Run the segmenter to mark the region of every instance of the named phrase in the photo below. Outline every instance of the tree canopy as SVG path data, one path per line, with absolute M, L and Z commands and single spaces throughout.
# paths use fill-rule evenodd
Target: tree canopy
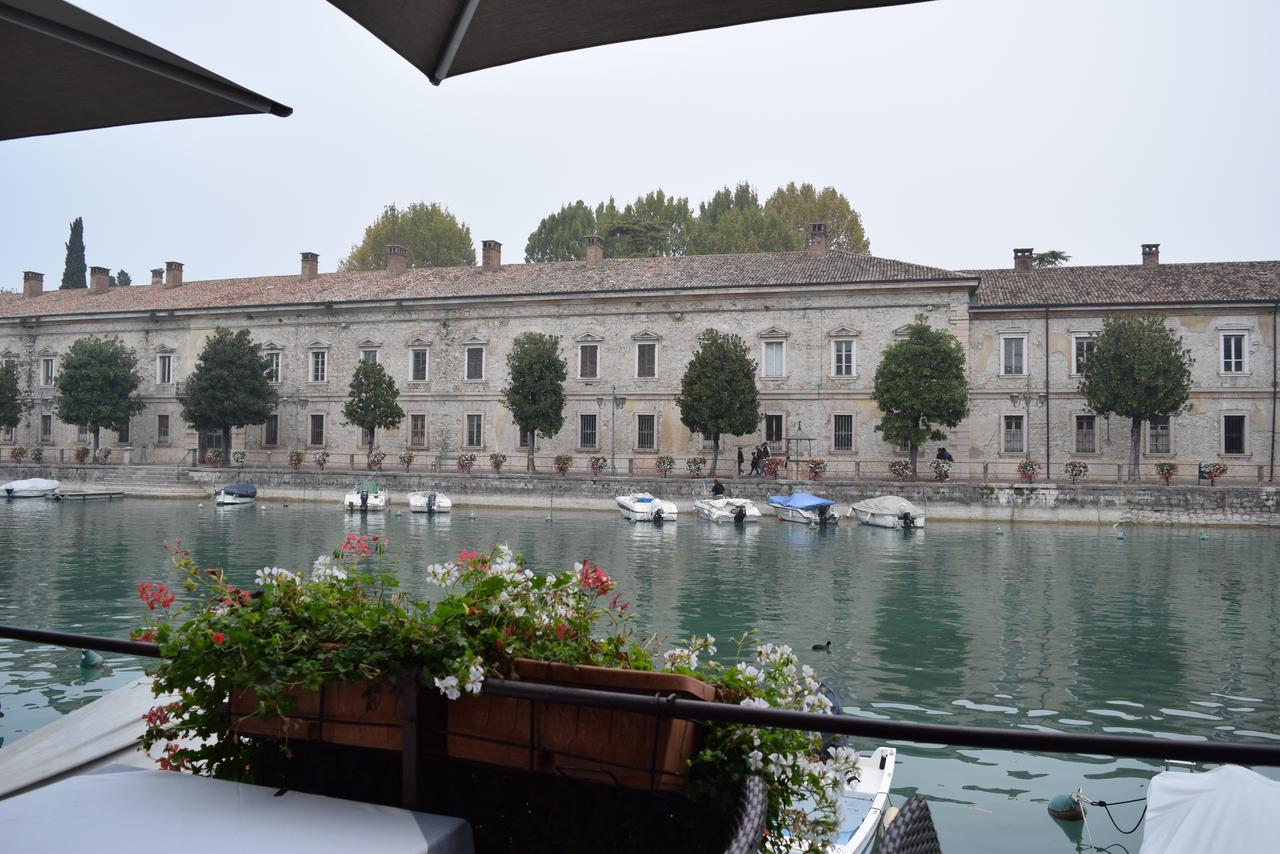
M 533 233 L 529 235 L 525 250 L 525 262 L 543 262 L 581 260 L 585 257 L 584 237 L 597 232 L 595 212 L 580 199 L 573 204 L 564 206 L 557 212 L 544 217 Z
M 1115 414 L 1130 419 L 1131 443 L 1128 479 L 1137 479 L 1142 422 L 1154 417 L 1175 415 L 1185 410 L 1189 397 L 1193 359 L 1189 350 L 1182 346 L 1182 339 L 1166 326 L 1162 317 L 1113 315 L 1105 319 L 1102 331 L 1097 337 L 1081 368 L 1080 390 L 1090 408 L 1099 415 Z
M 259 345 L 253 341 L 248 330 L 243 329 L 234 333 L 223 327 L 217 327 L 204 346 L 194 368 L 188 376 L 181 399 L 183 419 L 200 431 L 220 430 L 223 434 L 223 464 L 230 458 L 231 428 L 263 423 L 279 403 L 279 394 L 266 376 L 270 366 Z
M 764 204 L 764 213 L 776 217 L 798 234 L 805 235 L 811 223 L 825 223 L 828 247 L 862 254 L 870 254 L 870 243 L 865 234 L 861 218 L 845 196 L 830 186 L 818 190 L 811 184 L 803 183 L 798 186 L 793 181 L 775 191 Z
M 130 286 L 132 282 L 130 274 L 123 269 L 120 269 L 118 273 L 114 278 L 113 285 L 118 286 Z
M 747 253 L 797 250 L 804 247 L 804 232 L 792 229 L 776 214 L 767 212 L 760 203 L 756 191 L 745 182 L 732 189 L 726 187 L 717 192 L 709 201 L 699 205 L 699 215 L 691 231 L 688 247 L 689 254 Z
M 16 428 L 20 423 L 22 411 L 16 364 L 5 362 L 0 364 L 0 428 Z
M 1049 250 L 1032 254 L 1032 263 L 1035 268 L 1046 268 L 1063 266 L 1070 262 L 1072 256 L 1061 250 Z
M 535 332 L 526 332 L 517 336 L 507 357 L 508 380 L 501 393 L 503 405 L 509 410 L 522 435 L 528 436 L 527 470 L 535 471 L 533 456 L 535 443 L 533 433 L 551 437 L 560 431 L 564 420 L 564 385 L 567 375 L 567 364 L 559 354 L 559 337 Z
M 99 432 L 101 428 L 119 429 L 144 408 L 143 402 L 133 394 L 141 383 L 135 355 L 119 339 L 90 337 L 76 340 L 63 358 L 55 384 L 54 408 L 59 419 L 65 423 L 88 426 L 93 436 L 93 450 L 99 448 Z
M 362 360 L 357 365 L 350 383 L 348 399 L 343 408 L 343 413 L 348 422 L 370 432 L 370 454 L 375 447 L 376 429 L 393 429 L 403 421 L 404 413 L 398 402 L 399 393 L 394 380 L 379 362 L 367 362 Z
M 66 251 L 64 269 L 60 289 L 66 289 L 87 288 L 86 274 L 87 270 L 82 218 L 78 217 L 70 225 L 69 239 L 65 245 Z
M 755 430 L 761 418 L 756 380 L 757 363 L 750 358 L 746 343 L 740 336 L 709 329 L 702 334 L 699 348 L 693 355 L 681 380 L 681 389 L 674 402 L 680 409 L 682 423 L 692 431 L 712 438 L 714 447 L 711 476 L 716 476 L 721 435 L 745 436 Z
M 874 379 L 873 397 L 884 414 L 875 429 L 891 444 L 908 443 L 912 473 L 916 475 L 919 446 L 926 441 L 942 441 L 947 436 L 939 427 L 955 427 L 970 412 L 964 350 L 951 332 L 930 328 L 924 315 L 918 315 L 907 328 L 905 338 L 885 349 Z
M 408 268 L 420 267 L 474 265 L 477 261 L 470 229 L 445 208 L 436 203 L 415 202 L 402 209 L 393 204 L 387 206 L 375 221 L 366 228 L 362 242 L 353 246 L 349 255 L 340 262 L 339 271 L 384 270 L 387 244 L 397 244 L 405 247 Z

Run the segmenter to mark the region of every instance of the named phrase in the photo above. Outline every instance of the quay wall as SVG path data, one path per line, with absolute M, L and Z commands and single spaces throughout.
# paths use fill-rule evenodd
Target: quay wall
M 1041 522 L 1259 526 L 1280 528 L 1280 486 L 1203 486 L 1147 484 L 985 484 L 972 482 L 774 481 L 751 478 L 724 478 L 729 493 L 762 502 L 770 495 L 808 490 L 835 499 L 843 513 L 850 502 L 885 494 L 900 495 L 925 508 L 931 519 L 1002 522 L 1037 521 Z M 391 494 L 393 506 L 404 504 L 404 493 L 418 489 L 436 489 L 449 495 L 458 506 L 613 510 L 616 494 L 643 490 L 677 502 L 683 512 L 709 491 L 711 479 L 686 477 L 650 478 L 485 472 L 412 474 L 387 471 L 376 474 L 379 481 Z M 337 501 L 369 472 L 348 470 L 212 469 L 133 465 L 4 465 L 0 466 L 0 481 L 44 476 L 63 481 L 63 491 L 120 490 L 137 497 L 209 497 L 219 484 L 242 480 L 256 483 L 261 501 Z

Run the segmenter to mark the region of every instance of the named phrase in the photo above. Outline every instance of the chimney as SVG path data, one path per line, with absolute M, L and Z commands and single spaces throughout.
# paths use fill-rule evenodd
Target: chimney
M 1154 267 L 1159 266 L 1159 250 L 1160 244 L 1157 243 L 1141 244 L 1142 262 L 1144 267 Z
M 389 244 L 386 248 L 386 271 L 393 273 L 401 273 L 405 271 L 407 266 L 406 249 L 402 246 L 394 244 Z
M 174 261 L 168 261 L 165 265 L 165 279 L 162 286 L 165 289 L 177 288 L 183 284 L 183 263 Z
M 490 271 L 498 271 L 501 267 L 501 243 L 493 240 L 484 240 L 482 243 L 482 263 L 483 269 Z
M 44 274 L 39 272 L 25 271 L 23 275 L 23 296 L 27 298 L 36 297 L 40 296 L 43 291 L 43 282 Z
M 301 278 L 303 282 L 308 282 L 315 278 L 318 274 L 318 254 L 313 252 L 304 252 L 301 253 Z
M 599 265 L 603 259 L 603 241 L 601 237 L 593 234 L 585 237 L 586 250 L 586 266 L 591 267 Z
M 808 249 L 810 253 L 820 255 L 826 252 L 828 247 L 825 223 L 812 223 L 809 228 L 808 239 Z
M 1014 260 L 1013 269 L 1018 272 L 1029 272 L 1033 270 L 1033 248 L 1016 248 L 1013 250 Z
M 151 285 L 156 286 L 161 286 L 163 283 L 164 268 L 153 268 L 151 271 Z
M 90 287 L 89 289 L 91 293 L 104 293 L 110 288 L 110 272 L 109 268 L 94 266 L 90 268 Z

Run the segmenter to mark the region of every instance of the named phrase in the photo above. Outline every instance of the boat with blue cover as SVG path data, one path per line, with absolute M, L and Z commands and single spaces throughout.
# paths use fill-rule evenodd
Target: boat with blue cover
M 678 507 L 672 502 L 657 498 L 646 492 L 638 492 L 615 497 L 622 518 L 637 522 L 650 522 L 658 524 L 677 521 Z
M 780 519 L 806 524 L 829 525 L 837 525 L 840 517 L 832 510 L 835 501 L 803 492 L 799 492 L 788 496 L 769 496 L 768 503 Z

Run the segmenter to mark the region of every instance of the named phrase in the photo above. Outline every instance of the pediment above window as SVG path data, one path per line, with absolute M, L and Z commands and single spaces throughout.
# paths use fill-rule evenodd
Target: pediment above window
M 316 339 L 305 345 L 310 349 L 327 349 L 331 347 L 331 343 L 329 341 L 321 339 Z
M 829 338 L 847 338 L 858 337 L 860 334 L 858 330 L 852 329 L 846 326 L 842 326 L 827 332 Z
M 908 337 L 910 330 L 912 324 L 906 324 L 893 330 L 894 337 L 899 338 L 904 338 Z
M 261 345 L 261 350 L 265 352 L 276 352 L 281 351 L 284 349 L 283 345 L 273 341 L 267 341 Z
M 155 349 L 156 354 L 171 354 L 176 352 L 175 348 L 164 344 L 160 344 Z
M 575 342 L 582 344 L 602 343 L 604 339 L 603 337 L 592 332 L 588 331 L 581 334 L 575 337 Z
M 789 337 L 789 333 L 776 327 L 769 327 L 769 328 L 760 332 L 758 337 L 765 339 L 784 339 Z
M 366 338 L 357 342 L 357 347 L 361 349 L 367 349 L 378 348 L 382 346 L 382 342 L 371 338 Z
M 10 360 L 19 358 L 19 354 L 12 351 L 6 348 L 0 355 L 0 359 L 6 360 Z
M 407 340 L 406 344 L 410 347 L 427 347 L 431 345 L 431 340 L 421 335 L 414 335 Z
M 38 354 L 39 356 L 50 357 L 58 355 L 57 351 L 49 347 L 45 347 L 40 350 Z
M 473 334 L 463 339 L 461 343 L 464 345 L 472 346 L 479 345 L 485 345 L 490 342 L 487 338 Z
M 634 341 L 645 342 L 653 342 L 660 341 L 662 336 L 650 330 L 647 329 L 633 335 L 632 338 Z

